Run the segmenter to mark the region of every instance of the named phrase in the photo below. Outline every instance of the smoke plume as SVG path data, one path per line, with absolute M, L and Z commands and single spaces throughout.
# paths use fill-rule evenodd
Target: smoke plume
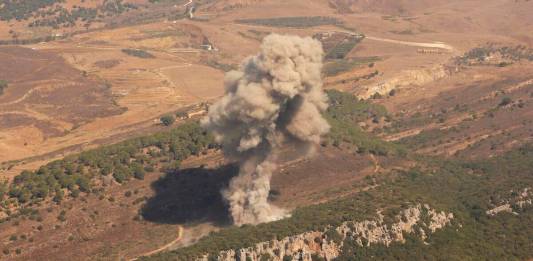
M 213 133 L 216 141 L 221 143 L 226 157 L 239 162 L 240 166 L 239 175 L 231 180 L 228 188 L 221 192 L 229 204 L 233 222 L 237 225 L 269 222 L 288 216 L 286 212 L 268 203 L 271 176 L 276 167 L 276 158 L 282 146 L 292 146 L 302 156 L 308 155 L 319 141 L 321 136 L 329 131 L 329 125 L 320 113 L 327 109 L 327 97 L 322 90 L 321 74 L 323 54 L 321 43 L 309 37 L 305 38 L 273 34 L 265 38 L 262 44 L 260 53 L 245 60 L 238 71 L 227 72 L 225 81 L 226 95 L 210 107 L 207 117 L 202 120 L 202 125 Z

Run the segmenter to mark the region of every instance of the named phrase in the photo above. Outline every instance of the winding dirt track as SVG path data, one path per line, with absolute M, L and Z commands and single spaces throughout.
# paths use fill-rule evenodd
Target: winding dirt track
M 183 228 L 184 227 L 180 226 L 178 228 L 178 235 L 176 239 L 171 242 L 157 249 L 153 250 L 149 252 L 144 253 L 136 257 L 129 260 L 130 261 L 135 261 L 142 257 L 150 256 L 158 253 L 168 249 L 176 244 L 181 240 L 183 233 Z

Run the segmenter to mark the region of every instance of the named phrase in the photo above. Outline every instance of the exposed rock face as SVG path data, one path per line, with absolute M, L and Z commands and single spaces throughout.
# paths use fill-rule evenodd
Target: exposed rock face
M 229 250 L 221 251 L 215 259 L 223 261 L 242 260 L 249 260 L 258 261 L 265 257 L 268 260 L 281 261 L 286 256 L 292 257 L 292 260 L 302 260 L 306 261 L 311 260 L 311 256 L 314 255 L 325 258 L 327 260 L 331 260 L 339 256 L 345 239 L 351 236 L 357 244 L 362 247 L 374 244 L 381 244 L 387 246 L 394 242 L 405 242 L 404 233 L 416 233 L 422 239 L 427 238 L 427 233 L 433 233 L 438 230 L 449 224 L 454 217 L 452 213 L 438 212 L 432 209 L 427 205 L 417 205 L 403 210 L 395 218 L 396 222 L 388 224 L 384 221 L 384 217 L 380 212 L 375 220 L 367 220 L 359 222 L 352 221 L 343 223 L 339 227 L 326 229 L 325 231 L 314 231 L 284 238 L 280 240 L 276 240 L 258 243 L 254 247 L 236 250 Z M 210 259 L 207 255 L 197 260 L 206 261 Z M 415 227 L 419 228 L 415 232 Z
M 499 205 L 493 208 L 486 211 L 486 215 L 493 216 L 499 213 L 504 212 L 512 213 L 518 215 L 517 210 L 533 204 L 533 195 L 531 192 L 531 188 L 527 187 L 520 191 L 517 196 L 503 202 Z M 513 191 L 510 192 L 513 193 Z
M 446 77 L 450 74 L 448 69 L 442 65 L 438 65 L 430 68 L 426 68 L 418 70 L 408 70 L 404 71 L 399 75 L 395 77 L 384 82 L 369 86 L 365 87 L 363 92 L 358 95 L 361 98 L 366 99 L 377 93 L 381 95 L 385 95 L 389 94 L 391 90 L 399 88 L 413 85 L 414 86 L 421 86 Z

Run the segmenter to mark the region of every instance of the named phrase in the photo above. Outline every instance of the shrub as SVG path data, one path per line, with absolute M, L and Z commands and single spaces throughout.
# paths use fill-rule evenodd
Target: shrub
M 161 116 L 160 120 L 163 125 L 168 126 L 172 125 L 175 121 L 175 117 L 171 115 L 166 115 L 162 117 Z
M 500 108 L 501 107 L 508 105 L 512 103 L 512 99 L 511 98 L 506 96 L 507 97 L 503 97 L 499 104 Z
M 66 221 L 66 211 L 64 210 L 62 210 L 58 216 L 57 219 L 62 222 Z
M 4 89 L 8 87 L 8 85 L 7 81 L 3 80 L 0 80 L 0 95 L 2 95 L 4 91 Z
M 133 168 L 133 174 L 134 178 L 141 180 L 143 180 L 145 176 L 145 171 L 142 165 L 136 164 Z
M 155 56 L 146 51 L 137 49 L 122 49 L 122 52 L 128 55 L 136 57 L 145 59 L 150 58 L 155 58 Z

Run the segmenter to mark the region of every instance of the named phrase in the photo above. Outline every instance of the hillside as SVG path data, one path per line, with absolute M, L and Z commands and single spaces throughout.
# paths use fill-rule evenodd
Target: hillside
M 369 177 L 366 181 L 374 183 L 373 188 L 362 193 L 326 203 L 299 209 L 289 219 L 253 227 L 230 228 L 211 234 L 192 246 L 154 256 L 143 260 L 200 260 L 205 255 L 204 261 L 216 256 L 220 260 L 233 260 L 241 258 L 257 260 L 263 259 L 292 260 L 310 256 L 312 260 L 336 259 L 341 260 L 376 258 L 384 260 L 395 259 L 405 260 L 416 259 L 436 259 L 443 258 L 447 260 L 482 259 L 528 259 L 531 255 L 529 250 L 531 231 L 527 224 L 531 221 L 531 177 L 533 150 L 529 145 L 492 160 L 483 162 L 444 161 L 432 159 L 418 159 L 416 167 L 406 171 L 398 171 L 387 177 Z M 500 212 L 491 210 L 510 203 L 509 209 Z M 262 246 L 254 245 L 261 242 L 267 242 Z M 300 233 L 312 233 L 311 237 Z M 514 183 L 517 179 L 521 180 L 520 184 Z M 291 239 L 285 239 L 289 236 L 297 236 Z M 412 226 L 405 228 L 406 223 Z
M 532 260 L 533 112 L 533 1 L 523 0 L 396 0 L 0 0 L 0 260 L 256 260 Z M 274 213 L 239 226 L 228 191 L 232 183 L 251 185 L 239 191 L 235 201 L 246 209 L 256 197 Z M 238 183 L 233 179 L 243 173 L 251 174 Z

